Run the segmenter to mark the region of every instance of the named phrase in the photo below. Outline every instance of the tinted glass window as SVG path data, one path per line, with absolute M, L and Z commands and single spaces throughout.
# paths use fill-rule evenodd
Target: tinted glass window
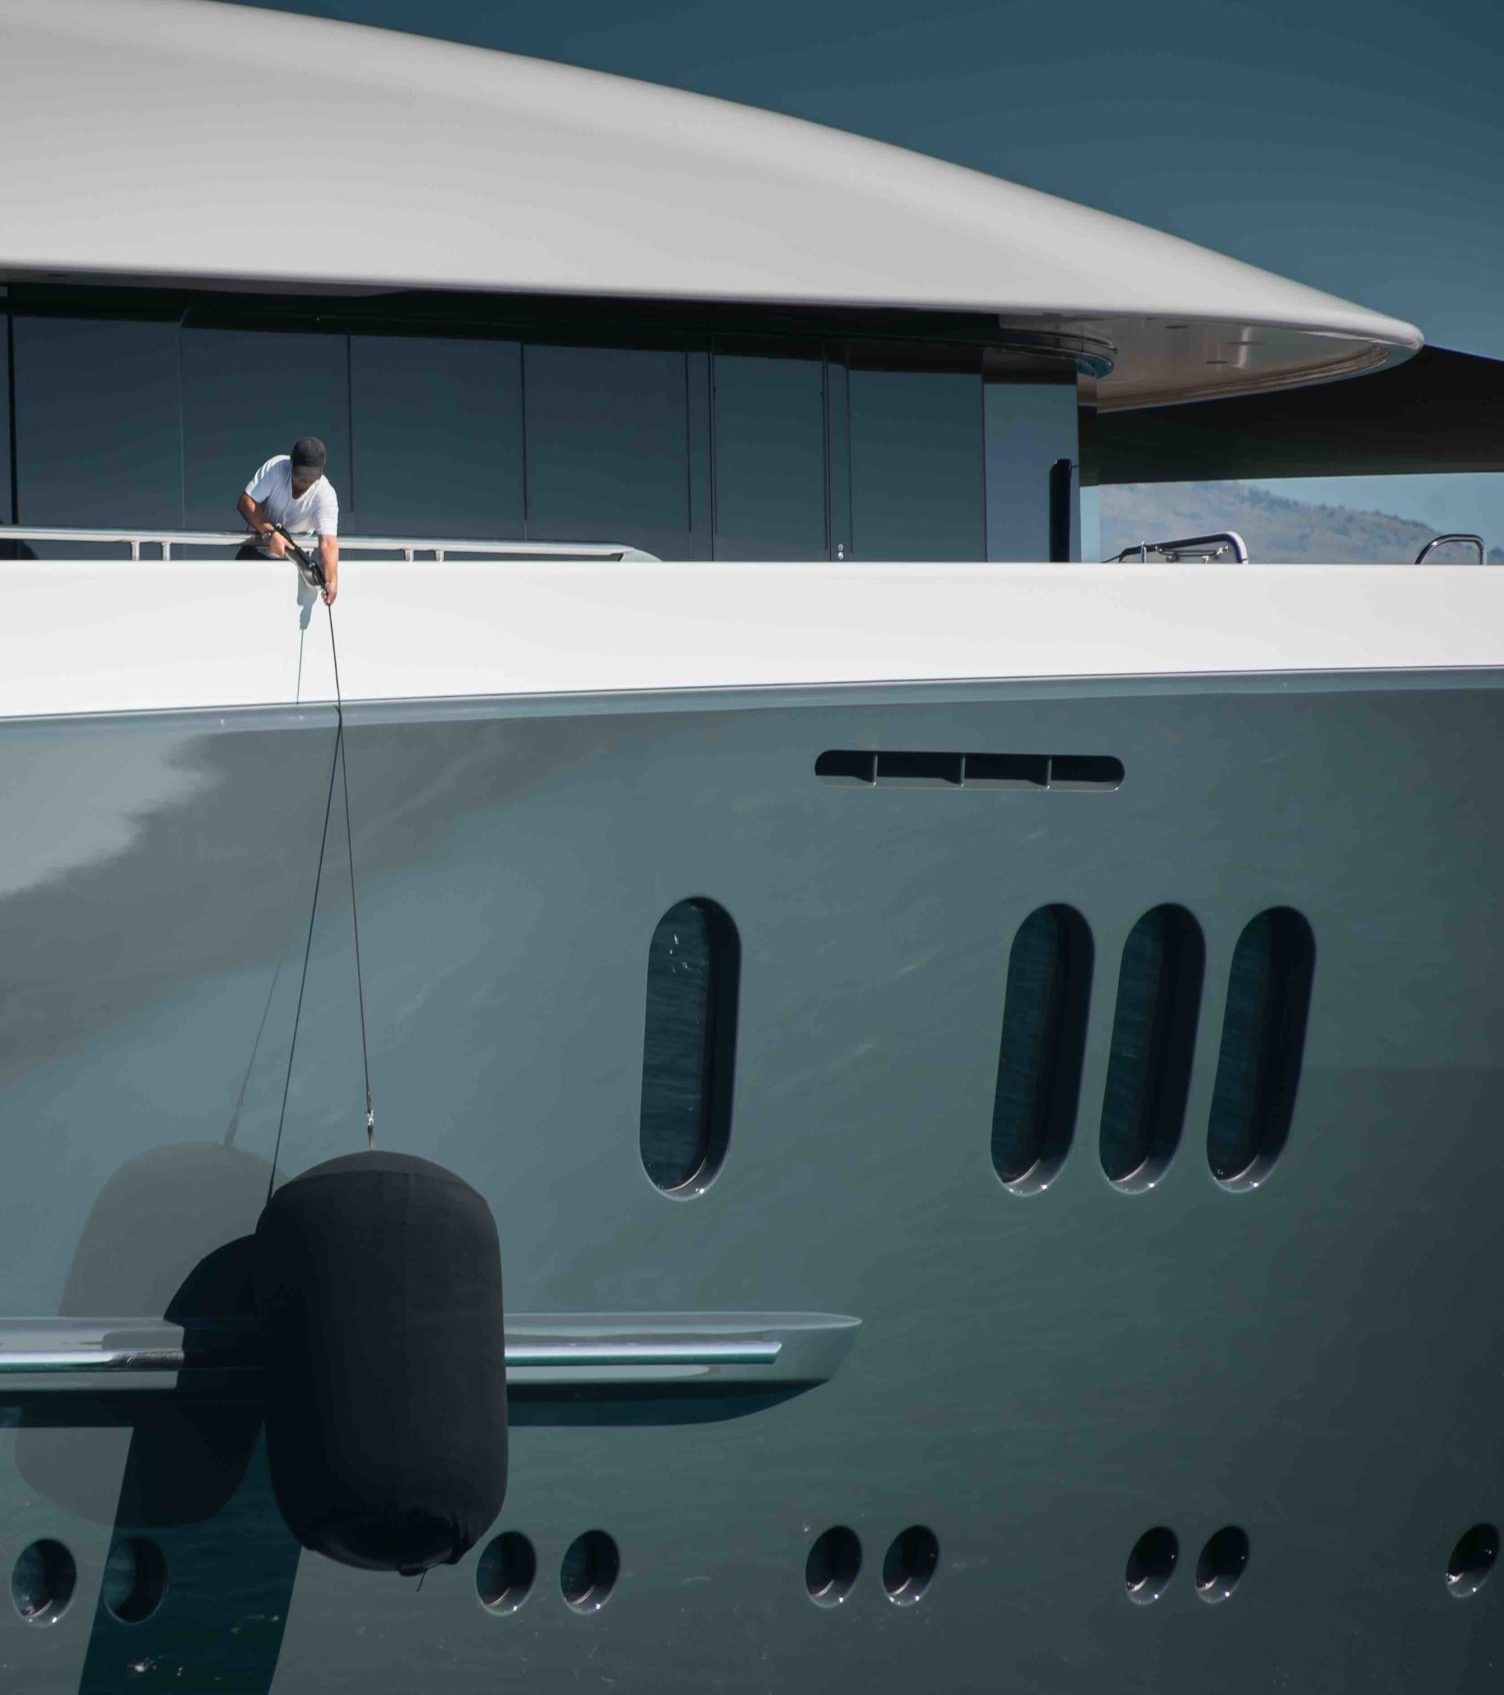
M 62 527 L 126 528 L 133 525 L 175 527 L 182 523 L 181 441 L 175 324 L 18 316 L 14 324 L 17 476 L 21 522 Z M 76 543 L 65 549 L 77 557 Z
M 824 367 L 822 359 L 718 355 L 714 363 L 715 517 L 715 556 L 732 559 L 814 559 L 827 557 L 826 514 Z
M 1245 927 L 1233 955 L 1208 1135 L 1208 1159 L 1215 1176 L 1222 1181 L 1256 1180 L 1270 1168 L 1283 1147 L 1293 1111 L 1303 1054 L 1315 954 L 1313 935 L 1305 919 L 1290 908 L 1266 910 Z
M 354 465 L 349 502 L 362 533 L 430 537 L 464 536 L 504 538 L 522 533 L 522 460 L 521 353 L 516 342 L 355 335 L 350 343 Z
M 857 559 L 935 561 L 985 558 L 981 370 L 903 368 L 854 363 L 849 373 L 849 407 L 853 553 Z
M 323 440 L 329 452 L 327 474 L 343 505 L 349 498 L 348 349 L 345 335 L 265 329 L 246 330 L 187 327 L 181 333 L 184 469 L 188 527 L 218 530 L 239 529 L 236 500 L 264 460 L 288 451 L 296 438 L 313 435 Z
M 670 1191 L 707 1183 L 719 1167 L 728 1141 L 740 947 L 730 917 L 711 901 L 687 900 L 670 909 L 656 927 L 649 946 L 640 1136 L 641 1157 L 648 1175 L 659 1188 Z
M 1060 1167 L 1069 1148 L 1077 1107 L 1092 963 L 1092 939 L 1083 919 L 1071 908 L 1057 905 L 1038 909 L 1018 929 L 1009 959 L 992 1129 L 992 1158 L 999 1176 L 1012 1187 L 1043 1186 Z
M 1047 561 L 1051 558 L 1050 483 L 1052 467 L 1059 461 L 1077 461 L 1077 400 L 1074 385 L 988 382 L 985 392 L 987 557 L 994 560 Z
M 608 539 L 660 551 L 654 544 L 669 536 L 687 537 L 690 523 L 690 469 L 687 359 L 682 352 L 530 345 L 524 352 L 527 516 L 531 536 L 571 539 Z
M 10 447 L 11 440 L 9 402 L 10 387 L 9 376 L 9 320 L 6 314 L 0 313 L 0 522 L 9 523 L 15 519 L 11 502 Z
M 1204 941 L 1195 919 L 1183 908 L 1167 905 L 1154 909 L 1139 920 L 1124 943 L 1101 1120 L 1101 1163 L 1110 1180 L 1134 1187 L 1148 1187 L 1166 1168 L 1177 1147 L 1182 1125 L 1198 1022 L 1204 963 Z

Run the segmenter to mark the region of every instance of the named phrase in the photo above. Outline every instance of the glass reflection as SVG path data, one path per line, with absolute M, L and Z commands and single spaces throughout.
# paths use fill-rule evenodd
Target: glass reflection
M 783 560 L 826 558 L 825 409 L 823 360 L 812 358 L 788 358 L 721 354 L 715 358 L 715 554 L 717 558 Z
M 981 370 L 977 369 L 933 369 L 855 364 L 849 374 L 853 552 L 861 560 L 979 560 L 985 557 Z
M 342 334 L 278 329 L 223 329 L 189 326 L 181 332 L 184 479 L 186 518 L 189 528 L 228 530 L 240 527 L 234 503 L 256 469 L 270 456 L 287 452 L 296 437 L 312 435 L 324 440 L 329 454 L 327 474 L 344 506 L 350 497 L 348 338 Z
M 176 527 L 182 523 L 182 477 L 175 323 L 16 316 L 14 324 L 18 522 L 71 528 Z M 82 545 L 33 543 L 36 552 L 81 556 Z M 119 546 L 106 550 L 111 557 L 124 557 Z
M 350 504 L 363 533 L 444 537 L 506 538 L 520 535 L 523 520 L 521 350 L 515 342 L 355 334 L 350 344 L 354 460 Z
M 527 514 L 531 533 L 569 529 L 579 538 L 609 530 L 616 541 L 650 547 L 659 534 L 686 536 L 690 522 L 688 379 L 686 355 L 672 351 L 531 345 L 524 350 Z
M 1050 477 L 1056 461 L 1077 461 L 1077 398 L 1074 384 L 988 382 L 985 389 L 987 558 L 995 560 L 1048 562 L 1052 556 L 1050 513 Z

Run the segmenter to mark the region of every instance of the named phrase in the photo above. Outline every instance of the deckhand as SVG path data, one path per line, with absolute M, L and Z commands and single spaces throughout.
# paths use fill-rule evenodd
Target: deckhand
M 317 536 L 319 562 L 324 576 L 323 600 L 332 606 L 338 591 L 338 502 L 336 492 L 324 473 L 328 455 L 321 439 L 310 437 L 296 440 L 290 454 L 277 455 L 262 464 L 239 497 L 236 508 L 259 539 L 243 547 L 236 558 L 289 558 L 287 541 L 275 531 L 279 524 L 308 549 Z

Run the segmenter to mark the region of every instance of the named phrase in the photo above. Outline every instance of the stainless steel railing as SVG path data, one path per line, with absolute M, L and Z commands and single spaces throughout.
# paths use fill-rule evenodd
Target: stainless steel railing
M 1481 565 L 1486 562 L 1485 542 L 1480 535 L 1461 533 L 1449 533 L 1436 536 L 1427 542 L 1416 556 L 1415 564 L 1423 564 L 1433 551 L 1450 544 L 1459 544 L 1474 547 L 1477 552 L 1477 562 Z
M 1206 563 L 1231 555 L 1237 563 L 1248 563 L 1247 546 L 1239 533 L 1228 531 L 1201 536 L 1156 542 L 1141 542 L 1125 549 L 1110 562 L 1125 562 L 1134 558 L 1146 563 L 1149 553 L 1156 553 L 1169 562 L 1196 561 Z
M 405 561 L 412 562 L 426 556 L 441 564 L 448 554 L 474 555 L 529 559 L 595 559 L 625 562 L 657 562 L 657 556 L 629 545 L 610 543 L 470 540 L 463 538 L 430 538 L 343 536 L 339 538 L 340 554 L 400 552 Z M 140 561 L 143 548 L 160 548 L 160 559 L 172 560 L 174 547 L 196 546 L 239 547 L 254 539 L 248 531 L 208 532 L 181 530 L 130 530 L 0 525 L 0 541 L 75 542 L 126 546 L 130 560 Z

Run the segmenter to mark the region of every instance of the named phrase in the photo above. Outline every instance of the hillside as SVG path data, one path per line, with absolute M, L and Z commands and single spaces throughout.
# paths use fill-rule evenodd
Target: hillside
M 1233 529 L 1243 536 L 1253 561 L 1410 563 L 1435 532 L 1426 525 L 1376 512 L 1290 500 L 1238 482 L 1195 484 L 1145 484 L 1112 486 L 1101 489 L 1101 556 L 1106 559 L 1144 539 L 1170 539 Z M 1447 549 L 1431 556 L 1436 563 L 1472 560 L 1472 551 Z M 1492 549 L 1493 562 L 1504 562 L 1504 551 Z

